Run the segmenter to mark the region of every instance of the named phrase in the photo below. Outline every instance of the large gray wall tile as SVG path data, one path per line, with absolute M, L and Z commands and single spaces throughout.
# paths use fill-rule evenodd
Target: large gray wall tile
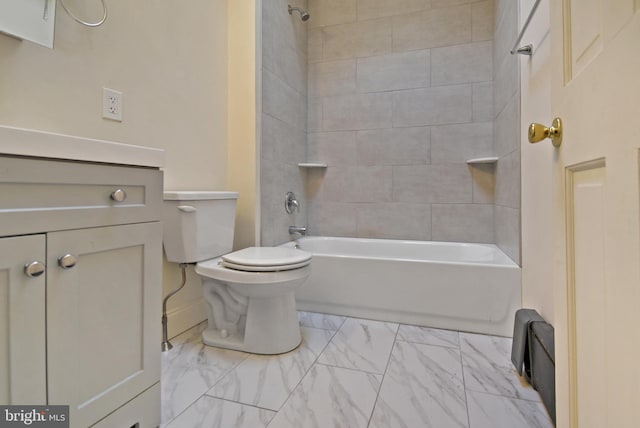
M 324 176 L 324 180 L 318 194 L 319 198 L 326 201 L 355 203 L 370 202 L 392 202 L 392 166 L 347 166 L 345 167 L 336 167 L 328 168 Z
M 297 165 L 287 165 L 280 162 L 263 159 L 261 163 L 260 177 L 261 181 L 260 206 L 263 226 L 261 230 L 261 245 L 268 246 L 278 245 L 289 240 L 288 225 L 305 225 L 307 221 L 307 206 L 304 188 L 303 177 Z M 284 208 L 284 196 L 287 191 L 293 191 L 301 203 L 300 212 L 295 212 L 291 214 L 287 214 Z
M 295 16 L 289 16 L 287 7 L 289 0 L 270 0 L 263 3 L 262 12 L 263 26 L 262 24 L 263 44 L 264 49 L 265 42 L 270 43 L 274 46 L 287 46 L 293 49 L 306 53 L 307 49 L 307 25 Z M 299 2 L 305 8 L 306 1 Z
M 358 0 L 357 9 L 358 19 L 363 20 L 395 15 L 406 14 L 428 9 L 431 7 L 431 0 L 395 0 L 391 1 L 387 0 Z
M 472 158 L 491 156 L 493 151 L 493 122 L 481 122 L 479 123 L 473 123 L 437 126 L 431 127 L 431 159 L 432 163 L 463 163 Z
M 495 201 L 496 204 L 516 209 L 521 207 L 521 161 L 520 157 L 521 153 L 520 148 L 506 155 L 502 156 L 497 163 L 495 172 L 496 178 Z
M 307 117 L 306 111 L 307 105 L 307 100 L 305 96 L 287 84 L 275 75 L 267 70 L 263 70 L 263 93 L 262 97 L 263 107 L 263 112 L 283 121 L 304 131 L 306 127 Z
M 306 133 L 299 128 L 288 124 L 267 114 L 263 114 L 262 119 L 262 141 L 261 158 L 273 161 L 279 161 L 291 165 L 295 165 L 305 159 L 306 155 Z
M 492 41 L 483 42 L 431 49 L 431 86 L 448 85 L 475 82 L 482 82 L 491 81 L 493 77 L 493 66 Z
M 496 0 L 496 18 L 494 22 L 494 37 L 497 57 L 510 55 L 509 52 L 517 36 L 519 29 L 518 2 L 500 0 Z
M 500 112 L 496 118 L 495 123 L 495 134 L 494 151 L 495 155 L 500 156 L 510 153 L 520 147 L 521 136 L 526 130 L 521 129 L 520 118 L 520 96 L 518 91 Z
M 389 203 L 379 203 L 377 204 L 359 204 L 356 209 L 357 221 L 357 236 L 365 238 L 431 240 L 431 207 L 427 204 Z
M 307 67 L 306 54 L 300 51 L 287 46 L 276 47 L 270 60 L 267 61 L 266 51 L 262 51 L 266 54 L 262 57 L 266 60 L 263 64 L 264 69 L 269 70 L 294 89 L 302 94 L 307 94 Z
M 308 100 L 307 128 L 308 133 L 318 132 L 322 130 L 322 119 L 323 115 L 322 110 L 322 99 L 309 97 Z
M 332 236 L 357 237 L 356 228 L 356 211 L 358 204 L 339 202 L 334 202 L 314 199 L 310 201 L 309 223 L 308 228 L 309 234 L 317 236 Z
M 407 126 L 436 125 L 440 124 L 461 123 L 470 122 L 472 115 L 472 93 L 470 85 L 459 85 L 455 86 L 446 86 L 393 92 L 393 124 L 400 127 Z
M 323 99 L 323 121 L 322 130 L 327 131 L 352 130 L 386 128 L 392 127 L 392 93 L 371 93 L 369 94 L 361 94 L 329 97 Z
M 331 61 L 314 63 L 310 64 L 308 71 L 308 93 L 310 97 L 323 97 L 349 94 L 357 92 L 356 75 L 356 59 L 349 59 L 347 60 Z
M 357 10 L 356 8 L 357 0 L 313 0 L 308 2 L 308 10 L 311 16 L 307 24 L 312 28 L 333 25 L 355 22 L 357 18 Z M 268 3 L 273 0 L 267 0 Z
M 478 204 L 495 204 L 495 164 L 476 164 L 471 167 L 471 170 L 473 178 L 473 203 Z
M 343 131 L 341 132 L 331 132 L 309 133 L 307 136 L 307 156 L 309 161 L 315 161 L 327 163 L 331 168 L 338 166 L 359 165 L 356 131 Z
M 494 7 L 493 0 L 486 0 L 472 4 L 472 41 L 493 40 L 493 28 L 494 26 L 493 21 Z
M 521 264 L 520 232 L 521 228 L 520 223 L 520 210 L 499 205 L 495 205 L 495 242 L 501 249 L 505 253 L 515 262 Z
M 515 94 L 520 91 L 519 72 L 519 61 L 518 55 L 514 56 L 508 55 L 510 56 L 504 58 L 504 60 L 497 64 L 494 86 L 494 103 L 496 115 L 500 113 Z
M 396 165 L 425 164 L 430 163 L 430 133 L 428 127 L 418 127 L 416 128 L 396 128 L 377 130 L 362 130 L 357 132 L 357 158 L 359 163 L 363 165 Z
M 397 202 L 420 203 L 471 203 L 473 187 L 471 173 L 466 164 L 440 164 L 436 165 L 410 166 L 393 166 L 393 201 Z
M 393 17 L 393 50 L 397 52 L 417 49 L 421 49 L 467 43 L 471 41 L 471 5 L 458 6 L 435 9 Z
M 308 41 L 307 46 L 307 58 L 309 64 L 323 60 L 323 36 L 321 28 L 309 28 L 307 36 Z
M 430 50 L 425 50 L 398 53 L 357 59 L 357 84 L 360 92 L 376 92 L 425 87 L 429 86 L 430 78 Z
M 493 121 L 495 117 L 494 111 L 493 98 L 494 86 L 493 82 L 485 82 L 481 83 L 474 83 L 472 86 L 472 118 L 474 122 L 489 121 Z
M 390 18 L 379 19 L 325 27 L 321 29 L 322 39 L 323 60 L 328 60 L 364 57 L 389 53 L 392 51 L 392 27 Z
M 485 243 L 494 243 L 493 227 L 494 217 L 494 209 L 493 205 L 470 204 L 434 204 L 432 207 L 432 239 L 440 241 L 472 242 Z

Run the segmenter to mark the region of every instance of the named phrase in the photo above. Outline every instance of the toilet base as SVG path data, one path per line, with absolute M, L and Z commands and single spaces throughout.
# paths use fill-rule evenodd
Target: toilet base
M 268 355 L 288 352 L 298 347 L 302 340 L 296 308 L 294 291 L 288 291 L 278 296 L 266 298 L 249 298 L 244 329 L 225 337 L 216 328 L 208 328 L 202 332 L 202 340 L 206 345 L 258 354 L 264 354 Z

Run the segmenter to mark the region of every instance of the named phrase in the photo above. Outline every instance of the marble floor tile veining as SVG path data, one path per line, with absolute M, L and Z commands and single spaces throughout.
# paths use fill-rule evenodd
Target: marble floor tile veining
M 457 349 L 397 341 L 394 348 L 373 415 L 370 427 L 385 428 L 392 426 L 407 427 L 411 426 L 429 428 L 449 427 L 454 428 L 467 428 L 467 411 L 460 353 Z
M 381 382 L 383 376 L 360 371 L 316 364 L 310 370 L 269 426 L 271 428 L 304 428 L 327 427 L 366 428 L 372 411 Z
M 281 355 L 262 356 L 204 346 L 200 339 L 201 325 L 172 340 L 175 348 L 163 354 L 162 387 L 162 428 L 395 428 L 456 427 L 477 428 L 548 428 L 554 427 L 536 391 L 520 378 L 510 364 L 510 339 L 392 323 L 305 312 L 299 312 L 303 341 L 297 349 Z
M 181 413 L 220 380 L 229 371 L 246 359 L 250 355 L 242 352 L 211 347 L 204 345 L 199 337 L 203 326 L 198 326 L 172 340 L 173 350 L 162 353 L 162 420 L 167 421 Z
M 398 330 L 398 324 L 377 321 L 349 318 L 342 325 L 319 358 L 319 363 L 340 367 L 366 371 L 374 373 L 383 374 Z
M 278 410 L 286 400 L 313 364 L 333 335 L 334 331 L 302 327 L 303 342 L 296 350 L 287 353 L 278 355 L 252 355 L 226 374 L 207 394 L 213 396 L 267 409 Z
M 460 333 L 460 346 L 467 390 L 483 392 L 515 398 L 536 401 L 540 401 L 539 395 L 529 384 L 516 374 L 515 369 L 510 360 L 511 344 L 511 339 L 477 334 Z

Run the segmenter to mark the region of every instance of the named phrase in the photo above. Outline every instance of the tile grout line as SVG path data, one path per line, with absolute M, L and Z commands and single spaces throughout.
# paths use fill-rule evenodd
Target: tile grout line
M 464 389 L 465 401 L 465 406 L 467 417 L 467 422 L 469 428 L 471 425 L 469 407 L 469 403 L 468 390 L 466 384 L 465 372 L 464 368 L 463 355 L 460 332 L 457 333 L 458 337 L 459 347 L 460 365 L 462 373 L 462 380 Z
M 367 427 L 369 427 L 371 423 L 373 415 L 374 415 L 375 409 L 378 403 L 380 394 L 389 366 L 391 363 L 391 357 L 395 348 L 400 327 L 402 324 L 398 323 L 393 343 L 390 350 L 389 355 L 387 359 L 387 363 L 384 370 L 378 391 L 376 395 L 376 399 L 374 401 L 369 419 L 367 423 Z
M 276 417 L 278 413 L 282 410 L 287 403 L 310 371 L 318 364 L 317 361 L 322 353 L 333 339 L 348 317 L 345 318 L 338 329 L 334 330 L 319 328 L 317 329 L 327 331 L 333 331 L 333 335 L 331 337 L 324 346 L 318 353 L 313 361 L 305 372 L 300 379 L 292 389 L 288 396 L 276 411 L 276 415 L 271 419 L 267 425 L 267 428 Z M 314 327 L 306 327 L 309 328 L 316 328 Z
M 251 354 L 245 353 L 244 358 L 239 361 L 228 369 L 224 371 L 222 375 L 217 379 L 211 387 L 208 387 L 206 391 L 197 397 L 192 401 L 181 411 L 177 414 L 173 416 L 170 420 L 165 423 L 160 425 L 161 428 L 168 426 L 176 419 L 184 413 L 194 405 L 198 401 L 205 396 L 219 399 L 224 400 L 223 398 L 212 396 L 207 393 L 213 388 L 235 368 L 240 364 L 246 360 Z M 189 364 L 188 367 L 190 369 L 198 368 L 199 364 Z M 187 343 L 188 342 L 182 342 L 181 346 Z M 202 342 L 202 346 L 208 346 L 203 343 Z M 227 401 L 233 401 L 231 400 L 226 400 Z

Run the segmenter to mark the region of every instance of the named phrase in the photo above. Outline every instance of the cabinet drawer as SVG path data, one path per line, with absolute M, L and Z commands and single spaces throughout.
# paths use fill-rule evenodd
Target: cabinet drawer
M 152 221 L 160 220 L 162 196 L 162 172 L 152 168 L 134 167 L 1 156 L 0 161 L 0 236 L 39 232 L 43 230 L 51 231 Z M 115 191 L 122 200 L 117 200 L 112 197 Z

